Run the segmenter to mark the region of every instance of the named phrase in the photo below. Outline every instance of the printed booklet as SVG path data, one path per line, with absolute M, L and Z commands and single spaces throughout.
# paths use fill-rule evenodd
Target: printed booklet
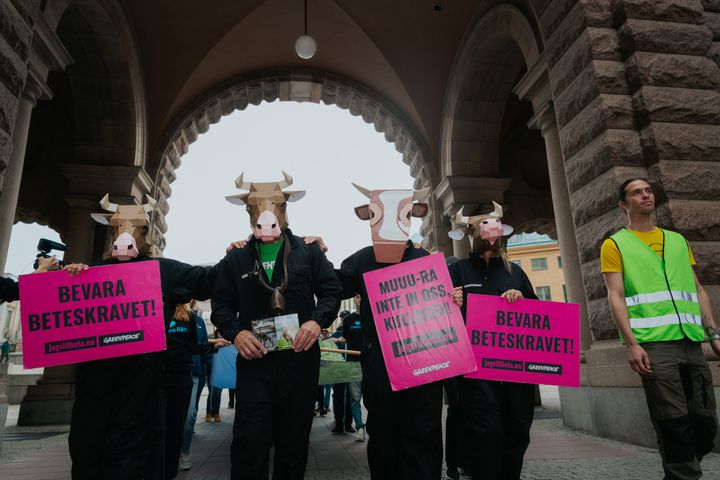
M 252 332 L 269 352 L 273 351 L 290 349 L 295 336 L 298 332 L 299 328 L 299 320 L 297 314 L 290 314 L 252 321 Z

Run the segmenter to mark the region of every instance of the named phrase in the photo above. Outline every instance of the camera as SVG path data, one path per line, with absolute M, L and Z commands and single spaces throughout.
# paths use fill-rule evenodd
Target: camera
M 33 265 L 33 269 L 37 270 L 39 263 L 38 258 L 49 258 L 51 250 L 63 251 L 67 250 L 64 244 L 47 239 L 41 238 L 38 243 L 37 249 L 39 253 L 36 255 L 36 259 Z M 58 263 L 61 267 L 65 265 L 64 261 L 60 260 L 59 259 Z

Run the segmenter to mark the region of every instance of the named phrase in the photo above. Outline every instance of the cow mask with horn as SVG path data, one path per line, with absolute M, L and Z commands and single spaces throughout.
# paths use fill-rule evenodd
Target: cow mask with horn
M 407 244 L 411 222 L 411 217 L 421 218 L 426 216 L 429 210 L 428 204 L 418 201 L 425 199 L 430 192 L 430 188 L 419 190 L 369 190 L 353 183 L 353 186 L 369 199 L 369 203 L 355 208 L 356 215 L 362 220 L 370 220 L 373 246 L 375 258 L 378 263 L 398 263 L 402 260 Z
M 248 213 L 255 238 L 264 242 L 274 242 L 280 239 L 284 231 L 288 226 L 286 210 L 287 202 L 293 202 L 299 200 L 305 195 L 305 191 L 282 191 L 282 189 L 288 187 L 293 183 L 293 179 L 287 173 L 282 172 L 284 177 L 283 181 L 262 183 L 247 182 L 243 180 L 243 173 L 235 180 L 236 188 L 247 190 L 249 192 L 225 197 L 230 202 L 237 205 L 245 205 Z
M 109 194 L 106 194 L 99 203 L 102 209 L 110 213 L 91 213 L 92 218 L 99 223 L 109 226 L 112 238 L 111 256 L 119 261 L 127 261 L 147 254 L 152 246 L 147 239 L 150 224 L 148 214 L 156 208 L 157 204 L 153 198 L 147 196 L 148 203 L 141 205 L 120 205 L 109 202 Z
M 463 206 L 456 216 L 455 221 L 460 227 L 449 232 L 448 236 L 454 240 L 461 240 L 467 235 L 470 241 L 472 251 L 479 253 L 478 251 L 484 243 L 482 240 L 486 240 L 492 250 L 497 240 L 502 237 L 509 236 L 513 231 L 513 227 L 503 224 L 501 221 L 503 214 L 502 206 L 493 201 L 494 211 L 488 214 L 469 216 L 463 216 Z

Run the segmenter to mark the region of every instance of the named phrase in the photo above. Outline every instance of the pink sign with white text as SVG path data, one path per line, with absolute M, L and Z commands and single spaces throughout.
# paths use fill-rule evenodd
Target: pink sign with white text
M 452 301 L 452 283 L 442 254 L 436 254 L 365 273 L 364 279 L 385 363 L 392 389 L 396 391 L 441 380 L 475 371 L 476 365 L 459 308 Z
M 523 383 L 579 387 L 580 380 L 580 309 L 578 304 L 522 299 L 512 304 L 498 296 L 470 294 L 467 298 L 467 330 L 477 363 L 477 372 L 465 376 L 472 378 L 518 382 Z
M 67 364 L 164 350 L 166 345 L 159 263 L 155 261 L 138 262 L 94 267 L 73 277 L 62 271 L 24 275 L 19 279 L 24 368 L 33 368 Z

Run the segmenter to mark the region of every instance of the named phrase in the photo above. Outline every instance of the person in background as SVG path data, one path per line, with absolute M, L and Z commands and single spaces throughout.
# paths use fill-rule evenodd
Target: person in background
M 8 340 L 6 338 L 2 344 L 0 344 L 0 362 L 4 361 L 9 363 L 10 344 Z
M 207 384 L 209 393 L 206 402 L 206 413 L 205 422 L 210 423 L 214 421 L 217 423 L 221 422 L 220 409 L 222 393 L 222 389 L 210 385 L 210 381 L 212 370 L 212 357 L 210 357 L 208 363 L 208 369 L 206 373 Z M 215 339 L 225 341 L 216 329 L 214 335 Z
M 189 311 L 190 322 L 196 324 L 196 329 L 197 347 L 193 348 L 192 363 L 192 389 L 189 399 L 189 404 L 185 421 L 180 452 L 180 456 L 178 468 L 181 470 L 189 470 L 192 466 L 190 455 L 191 442 L 197 417 L 198 404 L 197 400 L 199 383 L 200 378 L 205 376 L 203 365 L 203 357 L 217 352 L 219 348 L 230 344 L 223 339 L 216 340 L 214 344 L 209 343 L 209 340 L 205 322 L 201 315 L 191 308 Z M 194 300 L 190 305 L 194 307 Z
M 333 429 L 331 431 L 332 434 L 340 434 L 344 432 L 351 433 L 357 433 L 352 424 L 353 418 L 351 408 L 351 404 L 350 395 L 347 394 L 348 383 L 337 383 L 332 385 L 333 395 L 333 401 L 334 417 L 335 421 Z M 346 349 L 346 345 L 345 341 L 337 341 L 342 338 L 343 330 L 341 324 L 330 337 L 335 341 L 334 348 Z M 345 311 L 342 313 L 350 313 Z
M 229 409 L 233 409 L 234 408 L 235 398 L 236 389 L 233 388 L 228 390 L 229 394 L 229 398 L 228 407 Z
M 343 320 L 342 327 L 342 336 L 338 339 L 338 343 L 346 345 L 347 350 L 360 351 L 364 348 L 364 337 L 362 331 L 361 319 L 358 313 L 360 309 L 360 296 L 356 295 L 354 299 L 356 307 L 356 312 L 351 313 L 347 311 L 343 311 L 340 315 Z M 361 405 L 362 393 L 362 381 L 346 383 L 346 390 L 350 404 L 350 411 L 355 423 L 356 436 L 356 441 L 361 442 L 365 441 L 366 436 L 365 427 L 362 416 L 362 409 Z M 360 362 L 360 356 L 347 354 L 346 361 L 353 362 Z
M 324 418 L 331 409 L 329 408 L 332 389 L 332 385 L 318 385 L 317 390 L 317 407 L 314 412 L 318 414 Z M 336 348 L 335 342 L 330 338 L 330 334 L 328 328 L 323 328 L 321 331 L 321 336 L 319 342 L 321 348 Z

